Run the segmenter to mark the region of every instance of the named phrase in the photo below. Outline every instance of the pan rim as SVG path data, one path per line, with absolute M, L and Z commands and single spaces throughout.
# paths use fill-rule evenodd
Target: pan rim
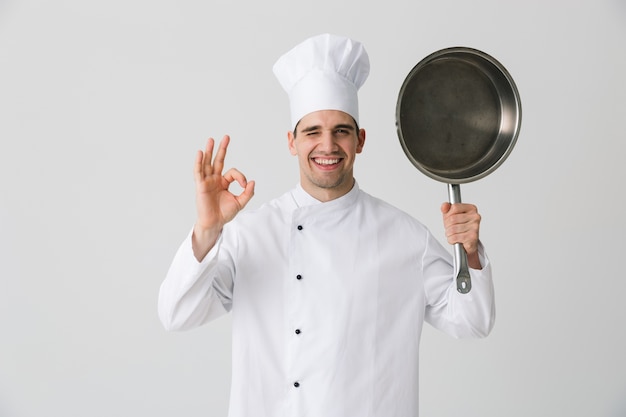
M 399 93 L 396 108 L 396 128 L 403 150 L 413 165 L 426 175 L 436 180 L 447 183 L 460 184 L 471 182 L 487 176 L 500 166 L 510 154 L 517 141 L 521 126 L 521 101 L 518 89 L 511 75 L 501 63 L 489 54 L 475 48 L 456 46 L 438 50 L 430 54 L 417 63 L 406 76 Z M 445 60 L 459 62 L 472 65 L 476 68 L 488 79 L 497 95 L 499 107 L 497 135 L 494 141 L 498 143 L 506 141 L 504 150 L 493 145 L 489 148 L 488 152 L 463 169 L 461 173 L 451 169 L 445 170 L 429 167 L 413 155 L 407 144 L 408 138 L 403 130 L 402 115 L 403 99 L 408 93 L 407 88 L 423 68 L 435 62 L 439 63 Z M 503 135 L 507 135 L 503 140 L 499 137 Z

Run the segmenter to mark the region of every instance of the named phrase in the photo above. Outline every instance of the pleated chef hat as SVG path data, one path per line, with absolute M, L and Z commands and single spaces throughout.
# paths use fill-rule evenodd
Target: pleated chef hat
M 366 51 L 361 43 L 345 37 L 328 34 L 322 34 L 308 39 L 296 46 L 278 59 L 273 68 L 274 73 L 283 88 L 287 92 L 290 104 L 291 122 L 294 128 L 302 117 L 312 112 L 320 110 L 339 110 L 349 114 L 358 122 L 358 101 L 357 92 L 369 75 L 369 59 Z

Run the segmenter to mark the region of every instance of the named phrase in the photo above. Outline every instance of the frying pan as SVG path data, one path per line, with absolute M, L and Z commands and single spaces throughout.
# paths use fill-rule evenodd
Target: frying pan
M 516 142 L 521 124 L 521 103 L 518 90 L 510 74 L 496 59 L 479 50 L 463 47 L 453 47 L 437 51 L 422 59 L 408 74 L 400 90 L 396 110 L 396 120 L 397 132 L 404 152 L 415 167 L 424 174 L 435 180 L 447 183 L 450 203 L 461 203 L 460 185 L 480 179 L 494 171 L 508 157 Z M 467 262 L 467 256 L 461 243 L 454 244 L 456 285 L 460 293 L 468 293 L 472 288 Z

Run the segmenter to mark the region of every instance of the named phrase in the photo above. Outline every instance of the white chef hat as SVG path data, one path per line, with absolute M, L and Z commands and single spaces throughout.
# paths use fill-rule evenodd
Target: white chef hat
M 369 59 L 366 51 L 361 43 L 345 37 L 328 34 L 323 34 L 307 39 L 279 58 L 273 67 L 273 72 L 289 97 L 292 127 L 295 127 L 299 120 L 305 115 L 318 110 L 339 110 L 349 114 L 358 122 L 358 103 L 357 92 L 369 75 Z

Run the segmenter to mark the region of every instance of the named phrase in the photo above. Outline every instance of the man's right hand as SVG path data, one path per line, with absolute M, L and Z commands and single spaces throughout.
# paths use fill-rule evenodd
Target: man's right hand
M 225 135 L 220 143 L 214 159 L 213 154 L 215 142 L 213 138 L 209 138 L 204 152 L 198 151 L 194 167 L 194 175 L 196 187 L 197 220 L 193 230 L 192 243 L 194 255 L 198 261 L 201 261 L 215 244 L 224 225 L 235 217 L 237 213 L 245 207 L 254 194 L 254 181 L 248 181 L 242 173 L 235 169 L 229 169 L 226 173 L 222 174 L 226 152 L 230 139 L 229 135 Z M 240 195 L 235 195 L 229 191 L 229 185 L 235 181 L 244 189 Z

